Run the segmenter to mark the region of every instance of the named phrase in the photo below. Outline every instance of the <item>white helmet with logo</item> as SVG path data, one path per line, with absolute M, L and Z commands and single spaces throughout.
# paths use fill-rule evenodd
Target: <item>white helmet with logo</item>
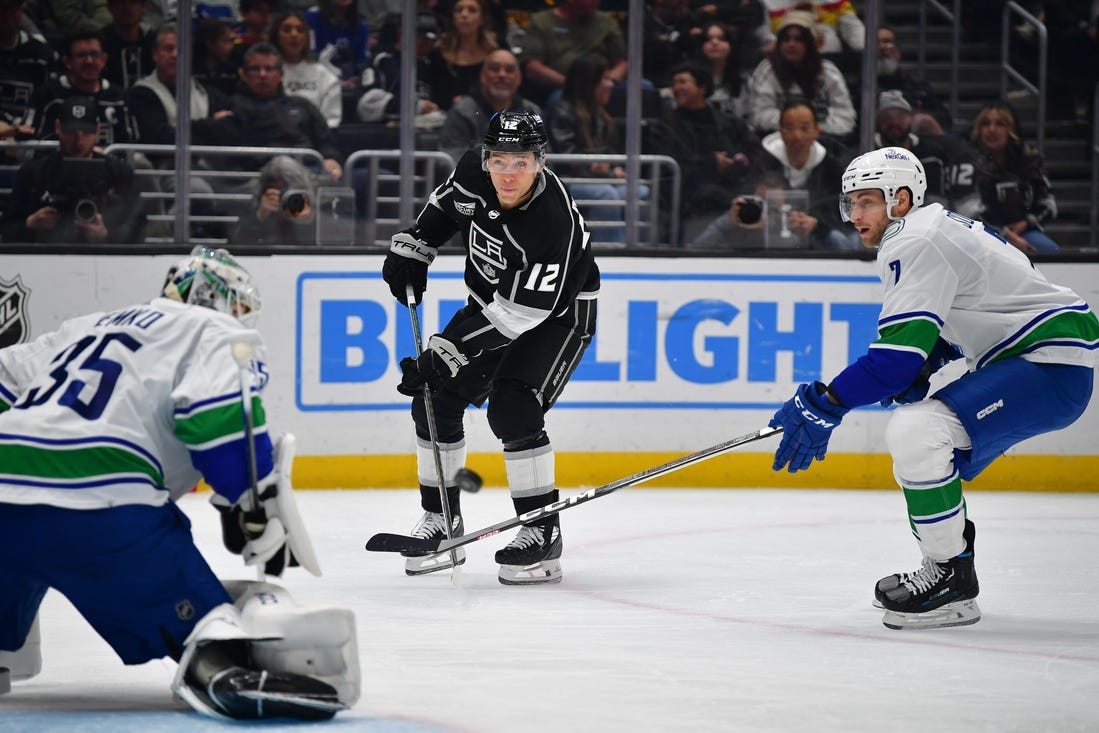
M 887 206 L 887 214 L 890 219 L 898 219 L 891 212 L 897 203 L 896 194 L 902 188 L 910 189 L 912 210 L 923 204 L 927 181 L 923 166 L 915 155 L 906 149 L 897 147 L 885 147 L 856 157 L 848 166 L 842 178 L 842 191 L 839 204 L 841 216 L 844 221 L 849 221 L 853 205 L 850 194 L 858 190 L 878 189 L 883 192 Z

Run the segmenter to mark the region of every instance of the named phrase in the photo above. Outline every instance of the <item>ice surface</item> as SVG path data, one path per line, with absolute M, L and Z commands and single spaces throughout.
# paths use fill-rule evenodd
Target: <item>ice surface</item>
M 984 618 L 975 626 L 932 631 L 890 631 L 871 604 L 873 583 L 881 576 L 919 566 L 900 491 L 680 490 L 631 488 L 562 513 L 565 579 L 562 585 L 512 588 L 498 584 L 492 554 L 510 539 L 510 533 L 473 543 L 458 588 L 446 572 L 415 578 L 405 576 L 400 556 L 364 552 L 365 541 L 376 532 L 407 532 L 421 514 L 415 491 L 301 491 L 298 498 L 325 573 L 319 580 L 295 568 L 282 579 L 301 603 L 350 606 L 357 615 L 364 695 L 356 707 L 317 729 L 373 733 L 722 731 L 783 733 L 872 731 L 1067 732 L 1099 730 L 1099 625 L 1095 612 L 1099 575 L 1099 496 L 972 492 L 967 501 L 977 528 L 976 554 Z M 175 666 L 167 660 L 125 668 L 63 598 L 51 591 L 42 609 L 44 672 L 0 698 L 0 732 L 217 731 L 243 727 L 301 731 L 305 726 L 286 723 L 226 724 L 202 718 L 171 697 L 168 687 Z M 182 500 L 200 546 L 221 577 L 252 579 L 255 573 L 221 548 L 217 516 L 202 494 Z M 506 491 L 488 489 L 462 498 L 467 532 L 493 524 L 511 512 Z

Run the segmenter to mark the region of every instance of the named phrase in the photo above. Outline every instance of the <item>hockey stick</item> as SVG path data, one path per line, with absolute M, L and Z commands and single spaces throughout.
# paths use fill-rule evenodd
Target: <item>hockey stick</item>
M 423 387 L 423 398 L 433 458 L 445 527 L 445 534 L 448 542 L 453 541 L 453 530 L 452 515 L 447 494 L 446 483 L 442 465 L 433 404 L 430 387 L 425 383 Z M 406 300 L 414 337 L 416 357 L 419 358 L 423 354 L 422 333 L 418 315 L 415 291 L 409 283 L 406 287 Z M 456 584 L 460 584 L 460 567 L 456 551 L 451 549 L 450 556 L 452 563 L 452 581 Z
M 242 340 L 231 343 L 232 356 L 238 367 L 238 374 L 241 392 L 242 405 L 251 492 L 255 507 L 259 507 L 259 498 L 257 468 L 254 438 L 254 420 L 252 408 L 250 381 L 250 375 L 252 352 L 252 347 L 250 343 Z
M 458 538 L 444 540 L 431 540 L 399 535 L 382 533 L 372 536 L 366 545 L 366 550 L 378 552 L 394 552 L 409 551 L 421 554 L 440 554 L 502 532 L 523 524 L 532 523 L 538 520 L 611 493 L 619 489 L 639 484 L 720 454 L 732 449 L 782 432 L 782 428 L 768 427 L 710 447 L 689 455 L 592 489 L 572 497 L 566 498 Z
M 250 385 L 251 377 L 251 362 L 253 349 L 250 342 L 242 340 L 233 342 L 231 346 L 232 356 L 238 367 L 238 375 L 241 392 L 241 396 L 251 495 L 252 495 L 254 511 L 259 511 L 261 506 L 258 484 L 257 466 L 254 431 L 254 419 Z M 257 580 L 264 581 L 266 576 L 264 566 L 261 562 L 257 567 Z

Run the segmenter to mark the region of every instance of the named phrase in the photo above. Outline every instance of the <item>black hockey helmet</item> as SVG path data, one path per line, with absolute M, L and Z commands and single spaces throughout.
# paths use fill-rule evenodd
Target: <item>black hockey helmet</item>
M 516 111 L 505 110 L 494 114 L 490 119 L 483 138 L 482 155 L 483 165 L 490 152 L 534 152 L 539 165 L 544 163 L 548 141 L 548 137 L 542 117 L 536 113 L 524 110 Z

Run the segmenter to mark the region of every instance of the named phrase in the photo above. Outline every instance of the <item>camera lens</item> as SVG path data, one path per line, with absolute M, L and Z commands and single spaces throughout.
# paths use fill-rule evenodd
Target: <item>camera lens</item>
M 304 194 L 300 193 L 291 193 L 284 198 L 283 203 L 283 208 L 286 213 L 293 215 L 299 214 L 305 209 L 306 201 Z
M 759 222 L 762 216 L 762 205 L 757 199 L 751 198 L 746 198 L 741 204 L 738 213 L 738 218 L 742 224 L 750 225 Z
M 98 213 L 98 209 L 94 201 L 87 199 L 83 199 L 78 201 L 74 209 L 74 217 L 79 221 L 89 223 L 94 221 Z

